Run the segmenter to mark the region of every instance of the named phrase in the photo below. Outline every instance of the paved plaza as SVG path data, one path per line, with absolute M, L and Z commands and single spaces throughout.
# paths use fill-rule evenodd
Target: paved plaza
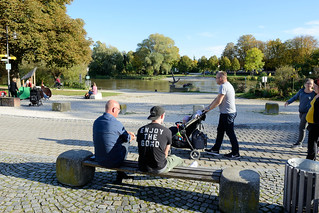
M 93 151 L 92 134 L 92 128 L 93 120 L 85 119 L 63 119 L 41 118 L 7 115 L 0 115 L 1 143 L 0 154 L 0 212 L 218 212 L 218 195 L 219 185 L 210 183 L 195 181 L 159 178 L 134 174 L 134 180 L 124 180 L 122 185 L 112 185 L 116 172 L 98 168 L 93 182 L 81 188 L 65 186 L 57 182 L 55 171 L 55 160 L 60 153 L 72 149 L 83 149 Z M 220 168 L 234 167 L 251 168 L 259 172 L 261 176 L 260 212 L 282 212 L 284 168 L 287 159 L 298 157 L 305 158 L 306 148 L 298 149 L 289 148 L 297 136 L 298 123 L 274 124 L 239 124 L 235 128 L 240 145 L 242 158 L 237 160 L 229 160 L 222 157 L 214 157 L 202 151 L 198 166 Z M 216 132 L 216 125 L 204 124 L 204 132 L 209 136 L 208 147 L 213 145 Z M 173 149 L 173 153 L 185 159 L 188 164 L 192 162 L 189 158 L 189 149 Z M 132 142 L 128 159 L 138 160 L 136 142 Z M 220 153 L 229 153 L 230 144 L 226 136 Z M 123 122 L 128 131 L 137 132 L 135 124 Z M 174 123 L 165 123 L 167 127 Z

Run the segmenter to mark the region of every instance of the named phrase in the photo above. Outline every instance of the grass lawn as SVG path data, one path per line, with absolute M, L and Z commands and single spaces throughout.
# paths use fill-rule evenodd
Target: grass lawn
M 51 89 L 52 95 L 57 95 L 74 96 L 84 96 L 87 91 L 88 90 L 71 90 L 65 89 L 61 90 L 55 89 Z M 118 95 L 121 93 L 106 92 L 102 92 L 102 97 L 113 96 Z

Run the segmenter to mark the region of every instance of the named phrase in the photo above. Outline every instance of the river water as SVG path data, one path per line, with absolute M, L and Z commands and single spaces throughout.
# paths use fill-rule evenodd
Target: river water
M 97 85 L 98 89 L 111 90 L 136 91 L 153 91 L 157 90 L 159 92 L 169 92 L 171 83 L 168 81 L 173 81 L 173 77 L 161 80 L 148 80 L 126 79 L 91 79 L 92 84 L 94 81 Z M 194 86 L 199 89 L 200 92 L 218 92 L 218 86 L 216 83 L 215 78 L 206 78 L 195 76 L 184 76 L 182 77 L 176 77 L 176 80 L 180 78 L 180 79 L 176 84 L 175 82 L 176 87 L 181 87 L 185 84 L 191 83 Z

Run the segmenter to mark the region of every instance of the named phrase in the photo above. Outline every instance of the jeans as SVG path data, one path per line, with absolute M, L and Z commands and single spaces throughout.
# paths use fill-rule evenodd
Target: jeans
M 307 155 L 306 159 L 315 160 L 316 160 L 317 151 L 318 147 L 317 147 L 318 145 L 319 131 L 319 124 L 311 124 L 309 123 L 307 128 L 309 132 L 308 139 Z
M 302 144 L 305 138 L 306 132 L 307 123 L 306 118 L 307 113 L 299 113 L 300 122 L 299 127 L 299 136 L 297 142 L 297 143 Z
M 215 144 L 212 148 L 213 151 L 219 151 L 224 137 L 225 131 L 229 138 L 232 146 L 232 152 L 230 153 L 234 154 L 232 155 L 239 154 L 239 147 L 235 132 L 234 131 L 234 119 L 236 118 L 237 114 L 238 113 L 230 113 L 228 114 L 220 114 L 218 127 L 217 128 L 217 135 Z

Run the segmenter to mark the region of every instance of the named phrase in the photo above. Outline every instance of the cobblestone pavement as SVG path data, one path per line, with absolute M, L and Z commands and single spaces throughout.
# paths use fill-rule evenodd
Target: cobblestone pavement
M 124 180 L 122 185 L 114 185 L 110 183 L 115 179 L 116 172 L 98 168 L 93 182 L 82 188 L 64 186 L 57 182 L 55 171 L 55 161 L 58 155 L 65 151 L 72 149 L 83 149 L 93 151 L 92 134 L 92 128 L 93 120 L 79 120 L 57 119 L 22 117 L 6 115 L 0 115 L 1 142 L 0 151 L 0 212 L 218 212 L 218 184 L 195 181 L 159 178 L 133 174 L 135 180 Z M 282 212 L 284 168 L 286 161 L 291 158 L 306 158 L 306 148 L 294 149 L 289 148 L 295 141 L 298 135 L 298 123 L 285 123 L 281 124 L 236 125 L 235 130 L 240 144 L 241 158 L 237 160 L 229 160 L 222 157 L 214 157 L 204 152 L 201 153 L 201 158 L 198 162 L 199 166 L 219 168 L 233 167 L 252 168 L 259 172 L 261 177 L 260 212 Z M 204 131 L 209 136 L 208 147 L 213 145 L 216 134 L 216 125 L 204 125 Z M 173 153 L 185 159 L 188 164 L 192 162 L 189 158 L 189 149 L 172 149 Z M 137 160 L 137 149 L 135 141 L 130 148 L 129 159 Z M 226 135 L 222 147 L 221 154 L 229 153 L 230 144 Z M 131 123 L 124 123 L 128 131 L 136 132 L 138 127 Z M 173 125 L 167 122 L 166 127 Z

